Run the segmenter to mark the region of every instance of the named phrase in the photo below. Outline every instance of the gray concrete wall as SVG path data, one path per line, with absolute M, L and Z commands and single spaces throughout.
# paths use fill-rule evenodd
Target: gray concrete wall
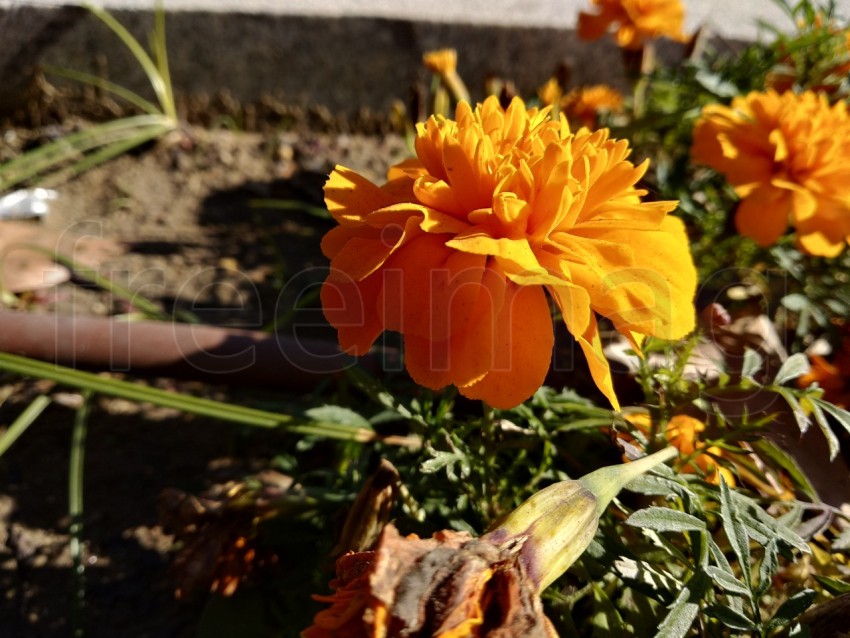
M 403 98 L 422 71 L 420 63 L 422 52 L 447 45 L 459 49 L 460 71 L 477 97 L 481 95 L 485 75 L 492 73 L 513 79 L 524 94 L 532 93 L 565 58 L 574 61 L 574 82 L 622 84 L 620 54 L 609 38 L 592 43 L 580 41 L 572 29 L 579 9 L 587 7 L 583 0 L 441 0 L 426 3 L 410 0 L 241 0 L 166 0 L 169 55 L 175 88 L 181 93 L 213 93 L 226 88 L 239 100 L 252 101 L 264 93 L 280 94 L 285 101 L 297 104 L 323 104 L 335 112 L 352 113 L 363 107 L 385 112 L 394 98 Z M 0 107 L 13 103 L 28 69 L 40 62 L 101 73 L 105 70 L 110 79 L 137 91 L 145 91 L 145 76 L 112 33 L 91 15 L 68 9 L 57 10 L 55 0 L 0 0 L 0 88 Z M 689 0 L 689 26 L 722 18 L 732 36 L 753 35 L 757 15 L 781 21 L 782 15 L 770 0 L 739 2 L 728 0 Z M 152 21 L 151 0 L 105 0 L 112 13 L 144 42 Z M 706 12 L 707 5 L 719 10 Z

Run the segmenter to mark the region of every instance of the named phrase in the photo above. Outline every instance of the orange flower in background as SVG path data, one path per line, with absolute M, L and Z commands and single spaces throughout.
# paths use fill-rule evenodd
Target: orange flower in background
M 595 85 L 573 89 L 562 99 L 561 108 L 571 123 L 578 122 L 582 125 L 592 129 L 596 127 L 599 114 L 605 112 L 616 112 L 621 110 L 623 105 L 623 97 L 617 90 L 605 85 Z
M 599 8 L 599 12 L 594 14 L 580 11 L 578 23 L 578 32 L 581 39 L 594 40 L 604 35 L 612 26 L 616 28 L 615 39 L 619 47 L 626 49 L 639 49 L 645 41 L 663 36 L 680 41 L 688 39 L 683 32 L 684 8 L 681 0 L 592 0 L 592 4 Z
M 696 277 L 682 221 L 667 215 L 676 202 L 640 202 L 644 191 L 634 186 L 648 168 L 646 162 L 637 167 L 628 161 L 628 142 L 609 139 L 607 130 L 570 132 L 565 118 L 550 120 L 547 110 L 529 109 L 517 98 L 504 110 L 494 96 L 474 108 L 460 102 L 456 121 L 436 116 L 417 126 L 416 158 L 390 168 L 387 185 L 379 187 L 345 167 L 335 167 L 324 189 L 327 208 L 340 225 L 324 236 L 322 247 L 332 266 L 320 294 L 326 318 L 336 328 L 343 351 L 364 355 L 384 329 L 403 333 L 406 367 L 416 383 L 435 390 L 453 384 L 467 397 L 484 400 L 496 408 L 514 408 L 541 387 L 549 368 L 554 340 L 548 293 L 586 355 L 595 382 L 614 405 L 618 406 L 597 325 L 597 314 L 605 316 L 638 348 L 642 334 L 676 340 L 693 330 Z
M 426 52 L 423 56 L 423 63 L 429 71 L 439 76 L 442 83 L 456 101 L 464 100 L 469 102 L 469 92 L 462 79 L 457 71 L 457 62 L 458 58 L 456 49 L 447 48 Z
M 690 457 L 688 461 L 679 467 L 679 471 L 690 474 L 702 474 L 707 481 L 716 485 L 720 483 L 720 476 L 724 478 L 727 484 L 731 486 L 735 485 L 735 479 L 733 473 L 728 469 L 719 465 L 715 459 L 725 456 L 724 449 L 714 446 L 708 446 L 700 440 L 700 436 L 706 429 L 705 423 L 695 418 L 685 415 L 675 415 L 668 422 L 665 431 L 665 438 L 668 444 L 678 449 L 681 457 Z M 626 415 L 626 419 L 646 436 L 650 433 L 651 423 L 649 415 L 643 413 Z
M 703 163 L 724 174 L 741 199 L 735 218 L 737 230 L 763 247 L 775 243 L 788 228 L 790 221 L 795 226 L 799 248 L 812 255 L 834 257 L 841 252 L 850 236 L 850 126 L 846 103 L 830 106 L 825 97 L 809 92 L 799 94 L 769 91 L 751 93 L 733 100 L 731 106 L 713 105 L 705 108 L 695 127 L 692 154 L 695 161 Z
M 842 349 L 834 355 L 831 362 L 819 355 L 813 355 L 809 357 L 811 367 L 809 371 L 797 379 L 798 387 L 804 388 L 816 383 L 824 390 L 823 399 L 845 409 L 850 408 L 850 336 L 844 336 L 842 343 Z
M 457 68 L 457 53 L 455 49 L 446 48 L 427 52 L 423 56 L 423 62 L 427 69 L 436 74 L 441 75 L 445 75 L 456 72 Z

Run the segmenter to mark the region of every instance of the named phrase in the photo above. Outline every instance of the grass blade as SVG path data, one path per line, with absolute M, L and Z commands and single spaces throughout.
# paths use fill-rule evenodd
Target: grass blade
M 27 408 L 23 411 L 0 437 L 0 456 L 2 456 L 9 448 L 43 412 L 52 401 L 47 395 L 40 395 L 33 400 Z
M 169 94 L 168 85 L 160 73 L 157 66 L 139 42 L 129 32 L 126 28 L 122 25 L 110 14 L 102 8 L 89 4 L 84 4 L 84 6 L 117 35 L 134 56 L 147 75 L 154 91 L 162 107 L 162 112 L 168 115 L 172 109 L 169 108 Z
M 82 130 L 30 151 L 0 166 L 0 192 L 69 161 L 79 158 L 89 151 L 127 138 L 148 127 L 162 127 L 163 132 L 172 128 L 175 125 L 162 115 L 140 115 L 101 124 Z
M 106 377 L 7 353 L 0 353 L 0 369 L 25 376 L 52 380 L 63 385 L 100 394 L 176 409 L 187 413 L 254 427 L 271 428 L 283 428 L 293 433 L 358 442 L 376 441 L 381 438 L 373 430 L 336 423 L 320 422 L 202 398 L 149 387 L 139 384 Z M 406 438 L 388 439 L 384 441 L 408 445 L 416 443 Z
M 82 71 L 47 65 L 44 68 L 45 73 L 61 77 L 90 85 L 113 94 L 151 115 L 163 115 L 162 111 L 158 106 L 134 92 L 104 78 Z

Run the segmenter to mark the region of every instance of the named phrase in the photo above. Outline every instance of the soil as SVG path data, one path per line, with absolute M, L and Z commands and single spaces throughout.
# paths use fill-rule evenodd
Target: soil
M 180 133 L 120 157 L 56 188 L 60 194 L 43 224 L 45 228 L 118 241 L 122 250 L 99 265 L 98 271 L 171 311 L 190 311 L 206 323 L 259 329 L 292 307 L 298 296 L 286 283 L 319 281 L 326 263 L 319 249 L 320 238 L 331 223 L 310 212 L 309 206 L 322 207 L 321 186 L 333 165 L 340 162 L 378 181 L 388 165 L 408 155 L 404 141 L 395 136 L 331 135 L 299 130 L 266 134 L 187 128 Z M 86 593 L 83 622 L 86 637 L 182 637 L 195 635 L 208 595 L 203 592 L 177 601 L 169 568 L 174 540 L 161 528 L 155 502 L 164 488 L 173 487 L 196 493 L 211 485 L 267 467 L 280 446 L 280 434 L 260 433 L 164 409 L 103 397 L 96 399 L 89 423 L 85 454 L 84 520 Z M 39 394 L 50 394 L 55 402 L 0 459 L 0 638 L 56 638 L 71 635 L 72 597 L 67 505 L 70 434 L 79 395 L 52 384 L 0 375 L 0 432 Z M 18 303 L 29 311 L 108 315 L 134 311 L 133 304 L 76 280 L 18 297 Z M 143 382 L 243 404 L 282 399 L 257 388 L 220 387 L 162 379 Z M 255 206 L 253 200 L 289 200 L 289 210 Z M 30 132 L 8 132 L 5 141 L 26 140 Z

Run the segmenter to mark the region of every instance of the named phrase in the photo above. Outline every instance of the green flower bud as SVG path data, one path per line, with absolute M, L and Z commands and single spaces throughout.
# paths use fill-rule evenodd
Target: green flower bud
M 600 517 L 611 501 L 631 480 L 677 455 L 676 448 L 668 447 L 663 450 L 629 463 L 601 468 L 577 480 L 568 480 L 553 484 L 534 494 L 502 520 L 496 528 L 481 538 L 500 545 L 520 544 L 520 560 L 540 593 L 565 572 L 586 549 L 596 532 Z

